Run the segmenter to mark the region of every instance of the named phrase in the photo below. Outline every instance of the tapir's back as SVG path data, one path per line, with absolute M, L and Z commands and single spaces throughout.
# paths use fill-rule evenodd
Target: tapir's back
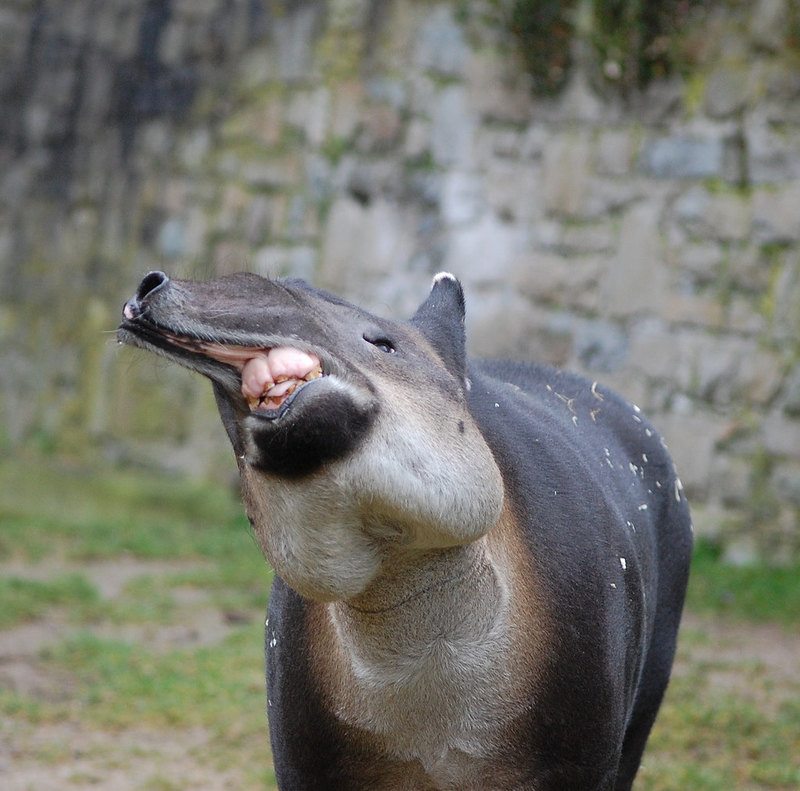
M 627 726 L 616 789 L 629 789 L 668 680 L 686 587 L 692 541 L 689 509 L 666 444 L 638 407 L 591 380 L 546 366 L 502 361 L 472 361 L 469 368 L 468 405 L 502 471 L 507 495 L 528 543 L 533 571 L 548 589 L 555 634 L 550 692 L 554 709 L 585 706 L 586 741 L 598 738 L 592 731 L 592 689 L 597 685 L 597 666 L 626 667 L 616 699 L 626 701 L 627 710 L 619 712 Z

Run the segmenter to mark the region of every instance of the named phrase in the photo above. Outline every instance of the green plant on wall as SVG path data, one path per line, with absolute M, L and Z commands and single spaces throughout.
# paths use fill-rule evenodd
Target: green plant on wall
M 572 64 L 573 40 L 577 37 L 584 38 L 589 45 L 587 49 L 596 59 L 604 79 L 619 86 L 626 92 L 644 87 L 652 81 L 669 75 L 677 69 L 674 42 L 695 7 L 708 4 L 701 0 L 513 0 L 507 10 L 508 24 L 515 37 L 526 67 L 532 78 L 534 91 L 540 94 L 557 93 L 567 81 Z
M 693 8 L 701 3 L 696 0 L 594 0 L 594 24 L 592 34 L 593 44 L 600 58 L 605 77 L 619 84 L 626 90 L 642 88 L 652 81 L 669 76 L 677 67 L 675 56 L 674 40 L 683 28 Z
M 566 82 L 571 64 L 570 45 L 574 30 L 573 13 L 575 0 L 516 0 L 511 6 L 509 14 L 509 25 L 516 38 L 527 69 L 533 80 L 534 92 L 541 94 L 555 94 Z

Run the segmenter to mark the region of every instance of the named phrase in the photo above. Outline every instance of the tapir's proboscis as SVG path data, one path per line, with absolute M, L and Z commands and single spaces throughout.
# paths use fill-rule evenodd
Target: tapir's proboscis
M 119 341 L 152 350 L 209 378 L 238 463 L 245 506 L 257 540 L 275 571 L 266 630 L 268 716 L 276 778 L 281 791 L 434 791 L 622 791 L 631 787 L 671 673 L 692 544 L 689 508 L 665 443 L 637 407 L 588 379 L 536 364 L 468 360 L 465 353 L 464 298 L 460 282 L 447 272 L 435 276 L 430 294 L 408 322 L 385 320 L 304 282 L 238 274 L 199 283 L 150 272 L 124 307 Z

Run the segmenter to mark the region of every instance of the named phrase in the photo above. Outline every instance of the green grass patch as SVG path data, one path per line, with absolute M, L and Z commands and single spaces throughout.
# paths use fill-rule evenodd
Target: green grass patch
M 70 679 L 69 697 L 36 700 L 0 686 L 0 716 L 19 724 L 15 727 L 39 728 L 63 722 L 80 723 L 81 730 L 114 734 L 124 750 L 127 732 L 149 729 L 168 735 L 200 728 L 211 735 L 205 748 L 191 759 L 221 771 L 232 769 L 244 772 L 248 788 L 274 788 L 269 752 L 265 706 L 263 626 L 258 622 L 241 628 L 220 643 L 212 646 L 160 653 L 140 644 L 98 637 L 88 632 L 77 634 L 42 653 L 37 664 L 42 671 Z M 135 761 L 135 756 L 119 756 L 119 761 Z
M 713 614 L 743 620 L 776 622 L 788 627 L 796 627 L 800 610 L 800 565 L 776 568 L 762 564 L 740 567 L 721 562 L 721 550 L 710 542 L 700 541 L 695 549 L 687 599 L 687 606 L 696 613 Z
M 100 638 L 88 632 L 76 635 L 41 655 L 45 664 L 69 673 L 74 680 L 74 697 L 82 705 L 87 723 L 99 727 L 118 730 L 144 725 L 160 729 L 202 727 L 213 730 L 218 739 L 238 739 L 243 730 L 264 735 L 264 689 L 263 626 L 259 623 L 240 629 L 217 645 L 162 653 L 150 650 L 146 646 L 119 640 Z
M 128 555 L 150 559 L 168 559 L 186 557 L 229 559 L 237 553 L 240 541 L 251 532 L 240 503 L 234 493 L 222 486 L 175 477 L 158 477 L 138 471 L 122 471 L 79 466 L 66 467 L 49 457 L 24 457 L 0 461 L 0 559 L 17 558 L 36 561 L 56 553 L 74 559 L 99 559 Z
M 743 664 L 728 652 L 721 653 L 706 635 L 690 629 L 682 632 L 678 664 L 684 669 L 674 675 L 648 744 L 636 787 L 640 791 L 671 791 L 689 789 L 702 791 L 775 789 L 793 791 L 800 786 L 800 683 L 778 690 L 760 663 Z
M 41 617 L 49 610 L 56 608 L 69 608 L 73 611 L 82 612 L 95 606 L 99 599 L 97 589 L 82 576 L 77 574 L 68 574 L 47 582 L 16 577 L 0 577 L 0 628 L 7 628 L 20 622 Z

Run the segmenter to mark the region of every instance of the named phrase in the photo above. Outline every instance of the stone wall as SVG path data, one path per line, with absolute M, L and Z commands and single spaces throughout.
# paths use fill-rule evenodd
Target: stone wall
M 626 102 L 598 86 L 590 67 L 578 68 L 560 97 L 534 99 L 498 2 L 203 0 L 73 0 L 67 12 L 52 0 L 15 0 L 0 9 L 0 396 L 7 448 L 36 444 L 69 452 L 88 448 L 115 458 L 204 471 L 227 453 L 207 387 L 181 372 L 113 344 L 120 304 L 151 267 L 178 275 L 207 276 L 241 269 L 307 278 L 382 314 L 407 317 L 426 293 L 432 273 L 446 268 L 466 285 L 471 353 L 533 359 L 577 369 L 620 390 L 648 412 L 665 433 L 692 501 L 700 533 L 722 537 L 731 559 L 788 558 L 800 547 L 800 59 L 790 36 L 790 0 L 721 3 L 693 20 L 683 39 L 691 58 L 687 73 Z

